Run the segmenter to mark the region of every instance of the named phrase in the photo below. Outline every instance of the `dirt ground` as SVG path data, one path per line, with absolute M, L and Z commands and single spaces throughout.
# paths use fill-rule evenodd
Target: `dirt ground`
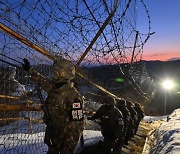
M 123 146 L 123 150 L 122 148 L 123 154 L 142 154 L 146 140 L 146 138 L 150 132 L 156 129 L 160 126 L 162 122 L 161 121 L 157 121 L 155 122 L 148 123 L 146 122 L 141 122 L 138 129 L 137 134 L 130 140 L 128 145 L 127 146 Z M 149 148 L 149 145 L 147 145 L 148 144 L 151 144 L 149 143 L 150 142 L 146 143 L 146 149 L 147 148 Z
M 153 122 L 140 122 L 140 124 L 137 133 L 128 143 L 128 145 L 124 145 L 122 149 L 122 154 L 148 154 L 147 152 L 149 149 L 151 140 L 149 140 L 148 135 L 149 137 L 149 133 L 157 129 L 161 125 L 162 121 L 157 121 Z M 96 144 L 92 146 L 86 149 L 86 147 L 84 153 L 89 154 L 100 154 L 105 149 L 100 145 L 101 144 L 97 145 Z M 88 127 L 92 130 L 96 130 L 98 129 L 98 125 L 93 125 L 95 124 L 90 125 L 88 122 Z M 147 141 L 148 138 L 148 143 Z M 145 146 L 146 148 L 143 147 Z M 144 153 L 143 150 L 145 151 Z M 147 149 L 145 150 L 143 149 Z

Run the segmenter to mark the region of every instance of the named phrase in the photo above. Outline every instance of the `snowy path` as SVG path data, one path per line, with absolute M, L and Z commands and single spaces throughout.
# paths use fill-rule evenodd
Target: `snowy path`
M 40 131 L 36 133 L 32 134 L 28 134 L 28 128 L 26 133 L 26 131 L 22 131 L 15 133 L 12 132 L 12 135 L 5 126 L 3 130 L 2 126 L 1 129 L 4 133 L 0 135 L 0 153 L 7 154 L 22 154 L 20 153 L 32 154 L 36 153 L 39 154 L 46 153 L 47 151 L 47 146 L 43 143 L 44 135 L 44 131 Z M 141 122 L 137 133 L 131 141 L 130 140 L 128 146 L 124 146 L 123 149 L 123 154 L 130 154 L 128 153 L 135 154 L 141 154 L 144 146 L 145 141 L 147 134 L 152 128 L 153 127 L 152 123 L 149 123 Z M 96 130 L 86 130 L 84 131 L 85 145 L 87 146 L 96 145 L 100 141 L 98 140 L 103 140 L 103 136 L 102 138 L 101 132 Z M 94 146 L 94 149 L 93 148 L 91 149 L 92 153 L 90 154 L 95 154 L 93 150 L 100 151 L 102 149 L 98 148 L 100 147 Z M 8 130 L 8 134 L 3 134 Z M 94 129 L 97 127 L 92 127 L 90 128 Z M 77 148 L 77 152 L 81 149 Z M 25 128 L 23 125 L 21 128 Z
M 149 131 L 153 129 L 153 127 L 152 123 L 141 122 L 138 130 L 137 135 L 136 135 L 130 140 L 128 145 L 127 146 L 123 146 L 122 153 L 123 154 L 141 154 L 143 150 L 144 146 L 145 140 Z M 104 139 L 99 131 L 93 131 L 93 133 L 90 131 L 86 131 L 87 138 L 86 136 L 85 138 L 86 152 L 84 153 L 89 154 L 100 154 L 102 152 L 103 148 L 104 147 L 100 146 L 97 145 L 98 141 Z
M 164 120 L 161 125 L 150 137 L 152 141 L 151 145 L 150 154 L 179 154 L 180 152 L 180 109 L 176 109 L 172 114 L 167 117 L 169 118 L 164 119 Z
M 137 134 L 130 140 L 128 145 L 123 147 L 122 151 L 124 152 L 121 154 L 142 154 L 142 153 L 144 146 L 147 135 L 149 132 L 149 131 L 153 129 L 153 127 L 151 123 L 141 122 L 138 129 Z

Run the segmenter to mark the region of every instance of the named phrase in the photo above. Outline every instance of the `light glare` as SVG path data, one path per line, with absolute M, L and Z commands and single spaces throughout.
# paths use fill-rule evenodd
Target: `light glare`
M 163 87 L 168 90 L 172 89 L 174 86 L 173 82 L 169 80 L 165 80 L 163 83 Z

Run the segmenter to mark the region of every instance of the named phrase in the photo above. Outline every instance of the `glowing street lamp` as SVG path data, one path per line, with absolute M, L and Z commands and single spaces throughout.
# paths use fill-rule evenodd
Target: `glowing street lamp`
M 174 83 L 170 80 L 165 80 L 162 84 L 162 85 L 165 90 L 165 97 L 164 108 L 165 116 L 166 114 L 166 106 L 167 102 L 166 97 L 166 91 L 169 90 L 173 89 L 174 85 Z
M 164 88 L 164 89 L 169 90 L 170 90 L 174 87 L 174 83 L 170 80 L 165 80 L 162 84 Z

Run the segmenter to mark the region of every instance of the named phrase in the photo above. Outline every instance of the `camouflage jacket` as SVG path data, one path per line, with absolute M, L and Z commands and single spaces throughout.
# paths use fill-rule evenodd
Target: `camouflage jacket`
M 78 100 L 81 104 L 83 107 L 83 101 L 81 96 L 77 90 L 73 87 L 73 83 L 69 82 L 64 83 L 60 86 L 57 86 L 57 82 L 43 76 L 35 70 L 32 67 L 29 71 L 29 73 L 34 81 L 48 93 L 48 96 L 45 102 L 47 104 L 48 108 L 52 121 L 53 125 L 55 129 L 55 132 L 59 134 L 60 133 L 68 131 L 75 129 L 76 132 L 77 130 L 77 134 L 81 133 L 83 130 L 83 121 L 72 121 L 70 116 L 72 108 L 73 102 L 77 101 Z
M 134 108 L 131 106 L 127 106 L 127 107 L 130 112 L 131 117 L 134 122 L 137 122 L 138 120 L 138 115 Z
M 137 107 L 135 106 L 134 108 L 138 115 L 138 120 L 140 121 L 142 118 L 143 120 L 144 114 L 143 110 L 139 107 Z

